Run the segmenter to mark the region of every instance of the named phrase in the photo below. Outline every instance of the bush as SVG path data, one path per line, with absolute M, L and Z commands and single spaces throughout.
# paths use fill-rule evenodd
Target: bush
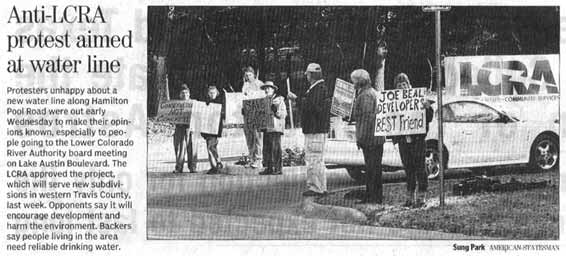
M 283 150 L 282 155 L 282 162 L 283 166 L 300 166 L 305 165 L 304 157 L 305 155 L 304 151 L 302 148 L 295 146 L 296 147 L 287 148 Z

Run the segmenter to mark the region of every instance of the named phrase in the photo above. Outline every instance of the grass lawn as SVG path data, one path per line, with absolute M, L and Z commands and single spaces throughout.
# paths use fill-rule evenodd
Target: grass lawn
M 507 182 L 512 178 L 524 182 L 550 180 L 552 185 L 542 188 L 509 192 L 482 193 L 465 196 L 452 196 L 452 185 L 459 182 L 459 179 L 445 180 L 446 195 L 446 205 L 444 209 L 438 208 L 439 182 L 435 180 L 429 183 L 429 196 L 426 207 L 419 209 L 410 209 L 399 206 L 404 203 L 405 183 L 384 184 L 384 191 L 385 201 L 383 205 L 356 205 L 352 199 L 343 199 L 348 190 L 332 194 L 324 198 L 319 199 L 318 203 L 344 206 L 358 209 L 368 216 L 368 224 L 378 226 L 421 229 L 464 234 L 472 236 L 484 236 L 505 239 L 534 239 L 538 240 L 559 239 L 559 170 L 542 173 L 535 173 L 524 170 L 511 170 L 503 171 L 503 175 L 493 176 L 503 182 Z

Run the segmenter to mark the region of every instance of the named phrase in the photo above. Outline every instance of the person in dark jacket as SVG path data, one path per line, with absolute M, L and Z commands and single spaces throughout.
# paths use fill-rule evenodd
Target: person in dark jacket
M 322 70 L 319 64 L 315 63 L 310 63 L 307 68 L 305 73 L 309 86 L 302 100 L 302 116 L 302 130 L 305 137 L 305 160 L 307 167 L 307 191 L 303 192 L 303 196 L 321 196 L 327 194 L 326 169 L 323 158 L 326 139 L 330 126 L 330 108 L 331 96 L 322 77 Z
M 189 128 L 189 124 L 175 124 L 175 131 L 173 137 L 173 141 L 176 158 L 176 163 L 174 173 L 182 173 L 185 160 L 187 158 L 187 165 L 190 173 L 196 173 L 197 155 L 196 141 L 194 138 L 194 134 Z M 189 101 L 191 96 L 190 91 L 187 85 L 183 84 L 181 87 L 181 91 L 179 97 L 180 100 L 184 100 Z
M 279 88 L 271 81 L 266 81 L 264 85 L 260 86 L 265 90 L 266 94 L 271 100 L 271 108 L 273 123 L 273 128 L 268 128 L 263 131 L 263 158 L 266 164 L 266 169 L 258 174 L 262 175 L 282 175 L 282 159 L 281 136 L 284 132 L 285 128 L 285 118 L 287 114 L 286 106 L 283 97 L 275 93 Z
M 419 208 L 425 205 L 428 185 L 428 179 L 425 167 L 425 152 L 426 148 L 425 141 L 426 133 L 424 134 L 405 135 L 393 137 L 393 142 L 399 145 L 399 153 L 406 173 L 407 189 L 406 201 L 403 206 Z M 408 89 L 412 88 L 410 81 L 407 75 L 402 72 L 395 77 L 394 82 L 397 89 Z M 425 109 L 426 127 L 426 132 L 428 132 L 429 124 L 432 120 L 434 113 L 429 101 L 425 100 L 422 105 Z M 417 189 L 417 182 L 418 184 L 418 189 L 416 197 L 415 192 Z
M 382 173 L 381 163 L 383 154 L 383 145 L 386 139 L 382 136 L 375 136 L 375 127 L 377 111 L 378 92 L 372 86 L 370 76 L 366 70 L 360 69 L 353 71 L 350 76 L 358 93 L 354 103 L 352 116 L 356 123 L 356 140 L 358 148 L 362 150 L 364 158 L 366 174 L 366 192 L 365 197 L 358 203 L 375 203 L 380 204 L 383 202 Z
M 221 112 L 221 116 L 219 124 L 218 133 L 214 134 L 201 133 L 202 137 L 206 140 L 208 157 L 211 168 L 208 170 L 207 174 L 218 174 L 223 167 L 223 165 L 217 151 L 218 139 L 222 135 L 222 131 L 223 123 L 225 119 L 225 101 L 224 97 L 220 93 L 218 89 L 215 85 L 208 85 L 208 90 L 207 94 L 205 98 L 205 102 L 207 105 L 211 103 L 221 104 L 222 108 Z

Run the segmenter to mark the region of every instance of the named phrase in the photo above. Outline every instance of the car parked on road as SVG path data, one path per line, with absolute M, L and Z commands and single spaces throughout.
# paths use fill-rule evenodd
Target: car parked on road
M 559 162 L 559 126 L 558 122 L 525 121 L 505 112 L 501 107 L 478 100 L 459 99 L 448 101 L 443 104 L 443 124 L 444 131 L 443 144 L 444 168 L 468 168 L 472 169 L 506 165 L 528 164 L 533 168 L 543 171 L 557 169 Z M 327 165 L 337 166 L 346 168 L 351 177 L 357 180 L 362 180 L 364 163 L 362 152 L 357 147 L 355 141 L 355 125 L 351 123 L 343 123 L 335 122 L 326 146 L 325 161 Z M 439 175 L 438 144 L 438 131 L 437 110 L 426 138 L 426 153 L 425 164 L 429 179 L 434 179 Z M 403 168 L 397 145 L 393 144 L 391 140 L 387 139 L 384 145 L 383 165 L 398 169 Z

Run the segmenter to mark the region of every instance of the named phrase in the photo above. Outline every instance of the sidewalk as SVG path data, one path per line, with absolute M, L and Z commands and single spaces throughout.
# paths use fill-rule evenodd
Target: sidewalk
M 175 155 L 173 145 L 173 139 L 172 135 L 154 135 L 148 142 L 148 172 L 171 172 L 174 167 Z M 237 161 L 241 156 L 249 154 L 242 129 L 227 129 L 219 139 L 218 150 L 219 155 L 224 162 Z M 282 140 L 282 149 L 298 146 L 302 147 L 304 143 L 304 137 L 300 129 L 286 130 Z M 205 141 L 200 135 L 196 135 L 196 140 L 198 151 L 198 159 L 199 163 L 196 169 L 201 171 L 209 168 Z

